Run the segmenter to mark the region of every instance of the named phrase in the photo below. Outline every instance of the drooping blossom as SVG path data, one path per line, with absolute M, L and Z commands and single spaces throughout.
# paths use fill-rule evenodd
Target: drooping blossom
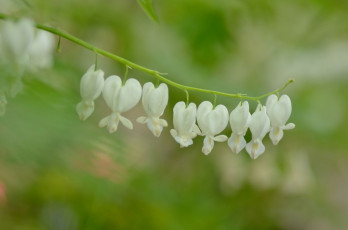
M 193 144 L 193 140 L 191 140 L 201 133 L 197 125 L 195 124 L 196 120 L 196 113 L 197 109 L 195 104 L 191 103 L 186 107 L 185 102 L 181 101 L 175 104 L 173 111 L 173 119 L 174 129 L 171 129 L 170 132 L 174 139 L 179 143 L 181 147 L 188 147 L 188 146 Z
M 223 135 L 215 136 L 223 131 L 226 127 L 228 123 L 228 112 L 227 108 L 223 105 L 217 105 L 214 109 L 212 104 L 208 101 L 203 101 L 199 106 L 197 112 L 197 122 L 202 132 L 202 135 L 205 136 L 202 151 L 207 156 L 212 150 L 214 146 L 214 141 L 223 142 L 227 140 L 227 136 Z
M 81 102 L 77 104 L 76 109 L 77 112 L 81 120 L 85 120 L 93 113 L 94 109 L 94 100 L 98 98 L 102 91 L 104 84 L 104 72 L 101 70 L 95 70 L 95 65 L 92 65 L 82 77 L 80 83 L 80 93 L 82 98 Z
M 231 112 L 230 117 L 230 124 L 232 131 L 231 137 L 228 140 L 228 144 L 232 151 L 236 153 L 238 153 L 246 146 L 246 142 L 244 138 L 245 135 L 248 128 L 249 120 L 250 122 L 251 115 L 249 111 L 249 105 L 247 101 L 246 101 L 242 103 L 240 102 L 236 108 Z
M 155 137 L 159 137 L 164 127 L 168 126 L 166 120 L 160 119 L 168 103 L 168 88 L 165 83 L 161 83 L 156 89 L 152 82 L 149 82 L 143 85 L 143 91 L 142 102 L 144 110 L 147 116 L 142 116 L 137 119 L 137 122 L 144 124 L 146 124 Z
M 292 107 L 291 106 L 291 102 L 290 98 L 286 95 L 282 95 L 279 99 L 279 101 L 277 96 L 273 94 L 269 96 L 266 103 L 267 113 L 268 116 L 270 120 L 271 126 L 270 132 L 269 135 L 274 145 L 277 145 L 282 138 L 283 136 L 283 130 L 287 130 L 295 128 L 295 124 L 291 123 L 286 124 L 291 114 Z
M 120 114 L 128 111 L 134 107 L 140 100 L 142 93 L 142 88 L 138 80 L 132 78 L 127 80 L 123 86 L 120 76 L 112 75 L 105 80 L 103 91 L 103 97 L 108 107 L 112 110 L 112 114 L 102 119 L 99 124 L 99 127 L 106 127 L 110 133 L 117 131 L 118 125 L 120 121 L 126 128 L 133 129 L 133 125 L 132 122 Z
M 265 151 L 265 147 L 262 142 L 262 140 L 264 137 L 268 132 L 270 128 L 270 121 L 267 115 L 266 111 L 266 107 L 259 104 L 256 110 L 251 116 L 249 127 L 251 131 L 252 135 L 252 140 L 246 145 L 246 149 L 252 159 L 255 159 Z

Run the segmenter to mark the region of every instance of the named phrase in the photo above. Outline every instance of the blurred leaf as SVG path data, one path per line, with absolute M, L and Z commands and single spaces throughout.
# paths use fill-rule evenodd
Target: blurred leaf
M 149 16 L 151 18 L 156 22 L 158 23 L 159 22 L 156 14 L 153 7 L 152 0 L 137 0 L 137 1 L 142 8 Z

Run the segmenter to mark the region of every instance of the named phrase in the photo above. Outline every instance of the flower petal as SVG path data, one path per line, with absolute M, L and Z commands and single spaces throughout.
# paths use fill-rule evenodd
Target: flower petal
M 207 133 L 211 133 L 209 131 L 208 117 L 208 114 L 212 111 L 213 107 L 213 105 L 208 101 L 203 101 L 199 106 L 197 110 L 197 122 L 200 128 L 204 134 L 205 136 Z
M 234 132 L 244 136 L 248 126 L 249 120 L 250 122 L 251 115 L 249 111 L 249 106 L 248 101 L 246 101 L 242 103 L 244 104 L 239 103 L 237 107 L 231 112 L 230 117 L 230 125 L 233 133 Z
M 137 122 L 142 124 L 146 124 L 148 120 L 148 117 L 142 116 L 140 118 L 139 116 L 136 120 Z
M 250 142 L 246 145 L 246 149 L 252 159 L 256 159 L 265 151 L 265 147 L 262 142 L 258 139 Z
M 249 125 L 249 127 L 252 133 L 252 138 L 254 139 L 258 139 L 262 140 L 269 130 L 270 128 L 270 120 L 267 115 L 266 112 L 266 107 L 262 106 L 263 107 L 258 106 L 258 107 L 251 117 Z M 260 109 L 261 107 L 261 111 Z
M 224 142 L 229 138 L 225 135 L 218 135 L 220 136 L 216 136 L 212 139 L 215 141 L 220 142 Z
M 160 84 L 158 88 L 153 89 L 151 93 L 149 95 L 147 100 L 149 100 L 148 105 L 148 109 L 149 115 L 156 117 L 158 117 L 162 115 L 168 103 L 168 88 L 166 84 L 162 83 L 163 84 Z
M 282 138 L 283 136 L 283 129 L 281 128 L 276 127 L 272 127 L 270 131 L 269 136 L 272 141 L 273 144 L 276 145 L 277 145 Z
M 160 119 L 160 125 L 164 127 L 167 127 L 168 125 L 167 121 L 163 119 Z
M 115 112 L 117 111 L 118 101 L 120 89 L 122 85 L 122 81 L 120 77 L 115 75 L 111 75 L 113 76 L 109 76 L 105 81 L 103 91 L 102 90 L 103 97 L 106 103 L 113 112 Z
M 286 125 L 284 125 L 286 126 L 282 128 L 285 130 L 295 129 L 293 128 L 295 128 L 295 124 L 294 123 L 290 123 Z
M 94 69 L 94 65 L 92 65 L 82 77 L 81 80 L 80 85 L 80 89 L 81 97 L 86 101 L 92 101 L 96 99 L 101 93 L 103 89 L 104 83 L 104 72 L 100 69 L 96 71 Z
M 133 129 L 133 125 L 131 121 L 128 119 L 120 115 L 119 114 L 119 119 L 123 125 L 129 129 L 133 130 L 131 129 Z
M 246 146 L 246 142 L 244 138 L 244 136 L 236 134 L 237 133 L 232 133 L 231 137 L 228 140 L 228 144 L 232 151 L 237 154 Z
M 81 120 L 85 120 L 93 113 L 94 109 L 94 104 L 93 100 L 91 103 L 86 103 L 85 101 L 81 101 L 81 102 L 77 104 L 76 109 L 77 112 Z
M 207 133 L 212 136 L 214 136 L 218 134 L 224 130 L 227 127 L 229 118 L 229 114 L 227 108 L 223 105 L 217 105 L 207 116 L 206 121 L 208 124 L 208 129 L 206 133 Z
M 291 109 L 292 111 L 290 98 L 286 95 L 282 95 L 279 100 L 280 101 L 274 102 L 273 103 L 273 98 L 270 103 L 269 110 L 267 110 L 267 113 L 270 119 L 271 123 L 272 126 L 276 127 L 280 127 L 284 125 L 288 120 L 291 114 Z
M 120 114 L 118 113 L 112 113 L 109 118 L 109 122 L 108 123 L 107 128 L 110 134 L 111 133 L 116 132 L 118 128 L 118 126 L 120 119 Z
M 131 78 L 125 82 L 125 84 L 121 87 L 117 103 L 117 111 L 121 113 L 128 111 L 134 107 L 139 101 L 141 97 L 142 93 L 142 88 L 138 80 Z
M 207 136 L 204 139 L 202 151 L 205 155 L 208 155 L 212 150 L 214 146 L 214 141 L 211 137 Z

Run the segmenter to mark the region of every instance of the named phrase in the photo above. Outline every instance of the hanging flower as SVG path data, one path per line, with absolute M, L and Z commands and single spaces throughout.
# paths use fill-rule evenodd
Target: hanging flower
M 179 143 L 181 147 L 188 147 L 188 146 L 193 144 L 193 143 L 192 139 L 196 137 L 200 132 L 200 131 L 197 125 L 195 124 L 196 120 L 196 106 L 194 103 L 190 103 L 187 107 L 183 101 L 181 101 L 175 104 L 173 111 L 173 119 L 174 129 L 171 129 L 170 132 L 174 139 Z
M 80 86 L 80 91 L 82 99 L 82 101 L 76 105 L 76 110 L 81 120 L 85 120 L 93 113 L 94 109 L 94 100 L 98 98 L 102 91 L 104 83 L 104 72 L 101 70 L 95 70 L 95 65 L 92 65 L 82 77 L 81 79 Z
M 106 103 L 112 111 L 111 115 L 108 116 L 102 119 L 99 124 L 99 127 L 107 127 L 108 131 L 112 133 L 116 131 L 118 127 L 119 121 L 125 126 L 130 129 L 133 129 L 133 125 L 131 121 L 121 115 L 121 113 L 127 112 L 134 107 L 139 101 L 141 97 L 142 92 L 142 88 L 140 84 L 137 80 L 132 78 L 127 80 L 123 86 L 121 78 L 115 75 L 112 75 L 105 80 L 103 91 L 103 97 Z
M 0 55 L 2 55 L 2 61 L 4 62 L 5 66 L 9 67 L 10 72 L 14 72 L 14 76 L 13 76 L 7 81 L 8 87 L 7 92 L 10 97 L 14 97 L 22 90 L 23 86 L 21 78 L 24 72 L 26 66 L 28 65 L 29 59 L 28 51 L 34 37 L 34 23 L 29 19 L 24 18 L 18 21 L 14 21 L 8 20 L 4 21 L 2 27 L 0 31 Z
M 18 21 L 14 21 L 8 20 L 4 21 L 0 32 L 2 53 L 10 63 L 9 64 L 13 65 L 18 73 L 22 72 L 23 68 L 27 63 L 29 58 L 28 55 L 29 48 L 33 40 L 34 36 L 34 23 L 30 19 L 24 18 Z
M 160 119 L 160 117 L 163 113 L 168 103 L 168 88 L 166 84 L 162 83 L 156 89 L 152 82 L 147 82 L 143 87 L 143 91 L 142 102 L 144 110 L 148 117 L 142 116 L 137 119 L 137 122 L 144 124 L 146 124 L 155 137 L 159 137 L 164 127 L 168 126 L 167 122 L 163 119 Z
M 265 147 L 262 142 L 262 140 L 269 130 L 270 128 L 270 121 L 266 113 L 266 107 L 259 104 L 256 110 L 251 116 L 249 127 L 251 131 L 252 135 L 252 140 L 246 145 L 246 149 L 252 159 L 255 159 L 265 151 Z
M 214 146 L 214 141 L 223 142 L 227 140 L 227 136 L 223 135 L 215 136 L 223 131 L 226 127 L 228 123 L 228 112 L 227 108 L 223 105 L 219 105 L 214 108 L 212 104 L 208 101 L 203 101 L 199 106 L 197 112 L 197 121 L 199 126 L 202 131 L 202 135 L 205 135 L 202 151 L 207 156 L 212 150 Z
M 29 48 L 29 56 L 30 60 L 29 64 L 29 68 L 34 71 L 40 68 L 48 68 L 52 66 L 53 58 L 53 54 L 55 46 L 55 42 L 54 37 L 52 34 L 42 30 L 38 30 L 34 39 Z
M 251 115 L 249 111 L 249 105 L 247 101 L 246 101 L 242 103 L 240 102 L 236 108 L 231 112 L 230 117 L 230 124 L 232 131 L 231 137 L 228 140 L 228 144 L 232 151 L 236 153 L 238 153 L 246 146 L 246 142 L 244 138 L 245 135 L 248 128 L 249 120 L 250 122 Z
M 282 138 L 283 136 L 283 130 L 287 130 L 295 128 L 295 124 L 291 123 L 287 124 L 285 124 L 288 120 L 290 116 L 292 108 L 291 106 L 291 102 L 290 98 L 286 95 L 282 95 L 279 99 L 279 101 L 277 96 L 273 94 L 268 97 L 266 104 L 267 110 L 267 114 L 270 120 L 271 124 L 270 134 L 269 135 L 274 145 L 277 145 Z

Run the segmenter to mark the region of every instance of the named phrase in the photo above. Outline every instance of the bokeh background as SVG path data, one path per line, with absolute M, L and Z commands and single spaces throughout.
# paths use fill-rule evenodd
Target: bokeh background
M 49 229 L 55 230 L 98 229 L 280 229 L 288 230 L 297 229 L 319 230 L 348 229 L 348 118 L 348 2 L 344 0 L 258 0 L 152 0 L 160 23 L 155 23 L 144 13 L 135 0 L 0 0 L 0 12 L 16 16 L 27 16 L 38 22 L 62 29 L 97 46 L 150 68 L 167 73 L 169 79 L 187 85 L 234 93 L 245 93 L 255 96 L 269 92 L 281 86 L 290 78 L 297 80 L 284 91 L 292 100 L 293 112 L 289 121 L 296 123 L 296 129 L 287 132 L 278 146 L 273 146 L 268 137 L 264 139 L 267 151 L 256 160 L 251 160 L 244 149 L 238 156 L 232 153 L 226 143 L 217 143 L 209 157 L 201 153 L 203 138 L 198 136 L 191 147 L 182 149 L 169 134 L 172 123 L 172 109 L 175 103 L 185 99 L 185 93 L 170 86 L 170 101 L 163 117 L 169 121 L 169 127 L 164 130 L 160 138 L 155 138 L 145 126 L 135 123 L 136 118 L 144 114 L 141 104 L 125 114 L 136 124 L 132 132 L 121 126 L 115 134 L 110 135 L 107 130 L 98 128 L 98 121 L 108 114 L 109 110 L 101 98 L 97 99 L 95 113 L 85 122 L 79 121 L 74 107 L 80 101 L 79 82 L 82 75 L 94 61 L 94 53 L 62 39 L 62 53 L 55 53 L 54 66 L 50 69 L 25 74 L 23 92 L 9 100 L 6 115 L 0 118 L 0 229 L 9 230 L 16 229 L 20 230 Z M 99 65 L 107 75 L 124 75 L 125 66 L 100 56 Z M 131 70 L 129 74 L 143 83 L 156 80 L 142 72 Z M 190 93 L 190 99 L 197 104 L 204 100 L 213 100 L 213 96 L 199 93 Z M 230 111 L 238 104 L 238 100 L 218 96 L 217 102 L 226 105 Z M 223 134 L 230 135 L 231 131 L 228 127 Z M 257 103 L 250 102 L 252 112 Z

